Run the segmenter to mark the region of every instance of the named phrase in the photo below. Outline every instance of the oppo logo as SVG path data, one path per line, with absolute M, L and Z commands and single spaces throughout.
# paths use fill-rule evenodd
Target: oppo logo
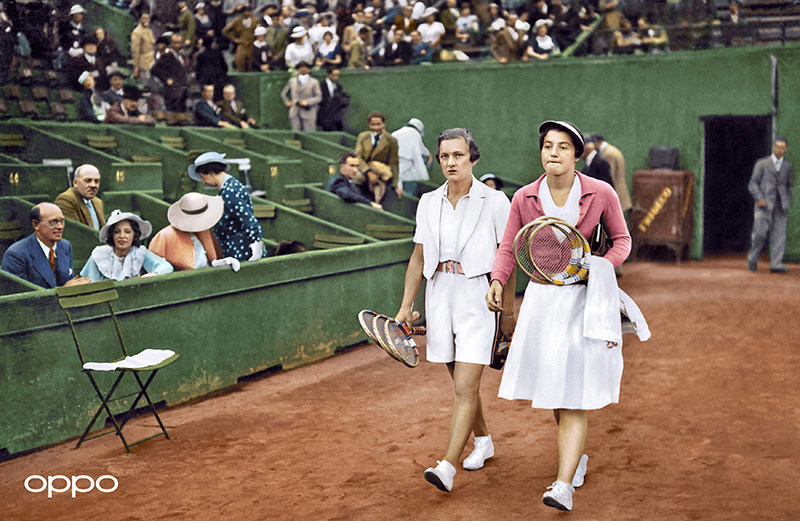
M 32 493 L 40 493 L 47 490 L 47 497 L 52 498 L 54 493 L 58 494 L 70 491 L 72 498 L 76 498 L 77 493 L 87 493 L 95 489 L 103 493 L 110 493 L 116 490 L 119 485 L 118 481 L 114 476 L 108 475 L 102 475 L 95 480 L 91 476 L 85 475 L 71 476 L 57 475 L 44 477 L 39 475 L 31 475 L 25 480 L 24 485 L 25 489 Z

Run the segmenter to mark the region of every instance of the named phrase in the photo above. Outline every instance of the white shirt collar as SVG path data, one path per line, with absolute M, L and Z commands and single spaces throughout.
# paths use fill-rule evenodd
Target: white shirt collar
M 597 153 L 597 149 L 594 149 L 585 159 L 585 163 L 586 167 L 589 167 Z
M 49 260 L 49 256 L 50 248 L 43 243 L 39 238 L 37 235 L 36 239 L 42 249 L 45 256 L 45 258 Z M 52 249 L 53 249 L 54 253 L 55 253 L 55 257 L 57 257 L 57 246 L 58 242 L 57 240 Z

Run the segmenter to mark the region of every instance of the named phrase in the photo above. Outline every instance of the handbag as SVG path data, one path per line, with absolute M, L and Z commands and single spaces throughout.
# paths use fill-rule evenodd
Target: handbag
M 592 255 L 599 256 L 604 256 L 613 245 L 613 241 L 609 237 L 601 218 L 601 222 L 596 225 L 593 230 L 589 242 Z
M 495 337 L 492 345 L 491 360 L 489 365 L 492 369 L 501 370 L 505 363 L 508 356 L 510 341 L 501 331 L 500 324 L 501 312 L 495 312 Z

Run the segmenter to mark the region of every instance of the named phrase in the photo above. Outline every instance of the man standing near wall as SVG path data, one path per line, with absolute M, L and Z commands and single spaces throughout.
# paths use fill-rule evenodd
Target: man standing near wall
M 88 164 L 83 164 L 74 171 L 73 186 L 57 196 L 54 204 L 59 207 L 67 219 L 76 221 L 98 230 L 105 225 L 104 208 L 103 203 L 97 195 L 100 184 L 100 172 L 95 166 Z
M 785 249 L 788 212 L 793 190 L 793 167 L 784 157 L 788 144 L 785 138 L 775 138 L 772 155 L 758 160 L 755 164 L 748 188 L 755 202 L 755 209 L 751 248 L 747 256 L 749 270 L 755 273 L 760 255 L 769 241 L 770 247 L 770 272 L 775 273 L 787 273 L 788 269 L 783 262 Z
M 613 185 L 618 195 L 623 212 L 628 212 L 632 207 L 632 203 L 629 191 L 627 185 L 627 180 L 625 159 L 621 151 L 606 141 L 602 135 L 598 134 L 593 134 L 592 138 L 600 155 L 610 166 L 613 181 Z

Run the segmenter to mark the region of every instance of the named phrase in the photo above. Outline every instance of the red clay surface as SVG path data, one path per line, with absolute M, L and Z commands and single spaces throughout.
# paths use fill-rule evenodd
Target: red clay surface
M 382 520 L 397 519 L 456 520 L 572 519 L 577 520 L 800 520 L 800 442 L 800 356 L 799 327 L 800 265 L 790 265 L 790 275 L 770 275 L 762 261 L 759 274 L 747 272 L 743 258 L 674 264 L 641 262 L 626 264 L 621 286 L 638 301 L 654 334 L 646 344 L 627 334 L 621 403 L 590 414 L 589 469 L 585 485 L 575 495 L 573 513 L 560 513 L 541 504 L 541 495 L 556 473 L 556 433 L 551 412 L 496 398 L 501 373 L 486 368 L 482 389 L 487 421 L 495 441 L 496 456 L 479 472 L 458 471 L 452 494 L 442 493 L 422 479 L 423 470 L 444 454 L 452 397 L 450 382 L 443 366 L 424 363 L 411 370 L 392 360 L 374 345 L 364 345 L 326 361 L 242 385 L 238 391 L 162 413 L 173 440 L 160 438 L 135 447 L 129 456 L 113 435 L 90 441 L 76 451 L 74 441 L 0 464 L 0 518 L 5 521 L 42 520 Z M 114 475 L 120 486 L 114 493 L 89 492 L 72 499 L 68 493 L 48 497 L 26 491 L 22 483 L 31 475 Z M 138 433 L 152 431 L 155 421 L 140 417 L 129 426 Z

